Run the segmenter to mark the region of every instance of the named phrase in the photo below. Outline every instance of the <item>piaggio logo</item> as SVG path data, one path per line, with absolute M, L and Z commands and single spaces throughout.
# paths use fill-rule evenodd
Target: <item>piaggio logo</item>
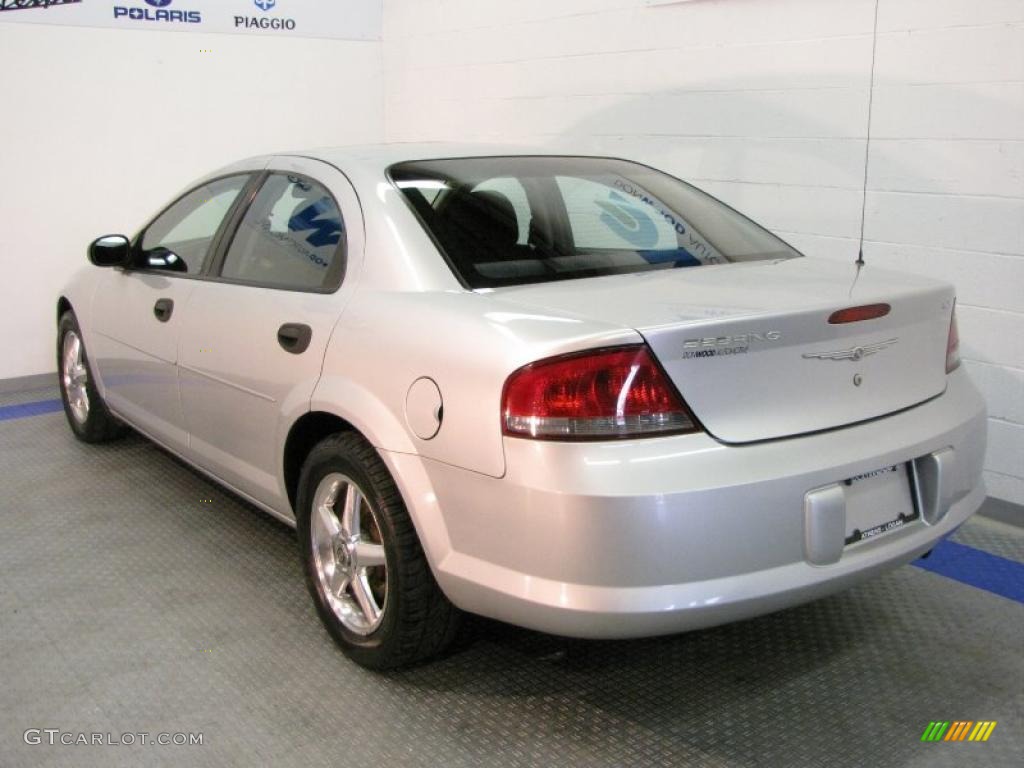
M 292 18 L 269 16 L 249 16 L 235 15 L 234 20 L 234 26 L 239 29 L 254 30 L 294 31 L 296 27 L 296 21 Z M 254 0 L 255 6 L 264 13 L 268 13 L 276 8 L 277 0 Z
M 998 721 L 931 721 L 926 728 L 920 739 L 923 742 L 936 742 L 940 741 L 957 742 L 967 741 L 978 742 L 988 741 Z

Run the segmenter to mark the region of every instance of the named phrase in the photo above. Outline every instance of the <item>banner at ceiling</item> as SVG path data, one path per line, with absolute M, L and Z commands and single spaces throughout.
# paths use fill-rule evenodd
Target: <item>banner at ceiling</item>
M 382 24 L 382 0 L 0 0 L 0 22 L 18 22 L 131 29 L 298 36 L 356 40 L 380 40 Z

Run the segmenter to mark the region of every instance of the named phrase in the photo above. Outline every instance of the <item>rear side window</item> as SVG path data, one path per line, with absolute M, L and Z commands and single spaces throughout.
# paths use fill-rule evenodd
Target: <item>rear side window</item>
M 153 268 L 194 275 L 200 271 L 210 246 L 222 222 L 251 176 L 240 175 L 215 180 L 196 188 L 178 200 L 162 213 L 147 228 L 141 241 L 142 257 L 141 268 Z
M 346 234 L 343 220 L 336 201 L 322 184 L 303 176 L 276 173 L 268 176 L 240 223 L 225 256 L 221 272 L 222 278 L 267 286 L 301 290 L 332 290 L 339 285 L 344 271 L 346 251 Z
M 745 261 L 789 259 L 801 255 L 766 230 L 705 193 L 669 175 L 635 163 L 614 159 L 577 157 L 521 156 L 450 159 L 401 163 L 390 168 L 388 172 L 463 283 L 473 289 L 673 268 L 706 266 Z

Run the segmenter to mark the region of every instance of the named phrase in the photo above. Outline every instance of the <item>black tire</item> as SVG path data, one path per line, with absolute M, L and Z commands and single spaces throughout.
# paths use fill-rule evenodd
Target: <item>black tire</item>
M 346 655 L 361 666 L 375 670 L 391 669 L 412 664 L 440 654 L 450 645 L 458 632 L 460 613 L 446 598 L 434 578 L 405 505 L 393 479 L 375 449 L 357 433 L 340 433 L 326 438 L 312 450 L 304 463 L 299 480 L 297 503 L 297 528 L 299 549 L 308 588 L 322 622 Z M 311 516 L 316 492 L 324 478 L 335 472 L 346 476 L 359 488 L 369 505 L 374 525 L 386 558 L 386 597 L 379 625 L 368 634 L 359 634 L 346 627 L 329 603 L 315 561 Z
M 65 414 L 71 430 L 78 439 L 88 443 L 106 442 L 122 437 L 129 429 L 109 412 L 95 385 L 93 373 L 90 365 L 79 325 L 73 311 L 69 310 L 61 315 L 58 325 L 57 342 L 57 361 L 59 386 Z M 81 361 L 86 373 L 84 384 L 88 400 L 87 415 L 84 419 L 76 415 L 69 398 L 68 386 L 64 368 L 64 342 L 69 333 L 75 333 L 81 345 Z

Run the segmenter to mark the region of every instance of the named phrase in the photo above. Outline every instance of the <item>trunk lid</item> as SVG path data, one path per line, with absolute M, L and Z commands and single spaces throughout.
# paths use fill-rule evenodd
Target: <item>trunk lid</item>
M 945 351 L 955 292 L 948 284 L 873 267 L 806 258 L 782 261 L 685 268 L 500 289 L 501 298 L 526 306 L 619 324 L 638 330 L 707 432 L 724 442 L 739 443 L 779 438 L 838 427 L 877 417 L 918 404 L 941 393 L 946 386 Z M 892 305 L 885 317 L 842 324 L 827 322 L 835 310 L 875 303 Z

